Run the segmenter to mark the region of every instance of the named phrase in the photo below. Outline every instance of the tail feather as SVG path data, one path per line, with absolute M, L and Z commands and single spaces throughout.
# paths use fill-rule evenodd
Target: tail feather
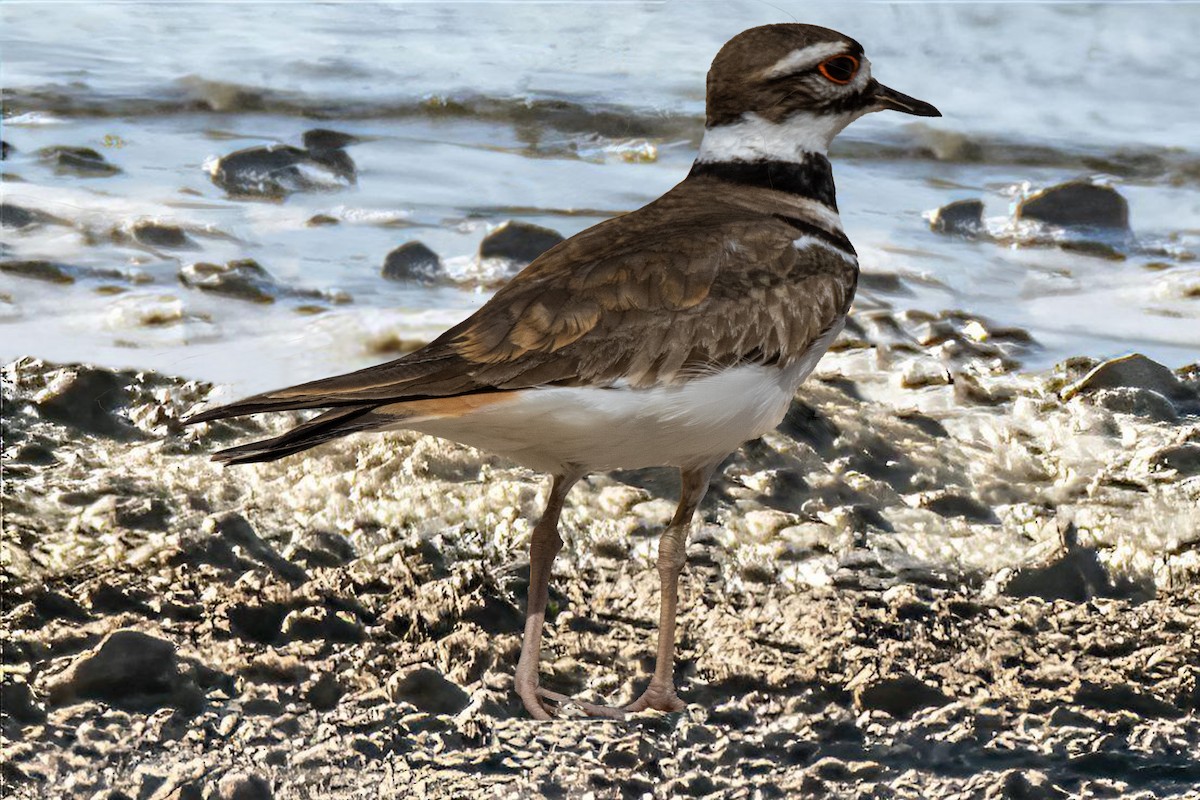
M 337 408 L 326 412 L 274 438 L 253 442 L 217 452 L 212 456 L 213 460 L 230 465 L 271 461 L 306 450 L 337 438 L 376 427 L 381 421 L 370 416 L 370 412 L 375 409 L 376 405 L 361 405 L 348 408 Z

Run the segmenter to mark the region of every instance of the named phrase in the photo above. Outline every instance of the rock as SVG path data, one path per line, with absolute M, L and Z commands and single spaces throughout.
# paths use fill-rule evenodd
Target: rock
M 81 366 L 61 369 L 43 390 L 34 395 L 33 402 L 41 417 L 86 433 L 124 438 L 137 435 L 138 431 L 116 412 L 128 402 L 128 388 L 131 376 L 93 367 Z
M 222 265 L 206 262 L 198 262 L 183 266 L 178 273 L 179 281 L 187 286 L 216 294 L 259 303 L 272 303 L 282 297 L 288 297 L 324 300 L 339 304 L 351 302 L 351 297 L 343 292 L 333 290 L 326 292 L 309 289 L 287 287 L 277 282 L 271 274 L 253 259 L 237 259 Z
M 226 615 L 230 625 L 231 632 L 239 637 L 265 644 L 273 643 L 281 634 L 283 622 L 288 613 L 288 608 L 281 603 L 267 603 L 258 604 L 236 603 L 226 608 Z
M 1180 417 L 1174 405 L 1166 398 L 1157 392 L 1147 389 L 1123 387 L 1118 388 L 1097 390 L 1091 397 L 1095 405 L 1117 412 L 1142 417 L 1159 422 L 1176 422 Z
M 272 800 L 273 792 L 269 783 L 259 775 L 237 772 L 227 774 L 219 781 L 217 789 L 217 797 L 221 800 Z
M 419 241 L 410 241 L 396 248 L 387 254 L 381 273 L 384 278 L 396 281 L 408 281 L 426 284 L 438 282 L 443 277 L 441 261 L 436 253 Z
M 284 637 L 290 640 L 353 643 L 364 641 L 365 633 L 360 622 L 349 613 L 326 609 L 306 609 L 293 611 L 283 620 L 282 631 Z
M 405 701 L 421 710 L 433 714 L 456 714 L 469 704 L 469 696 L 460 687 L 446 679 L 439 671 L 430 667 L 418 667 L 411 669 L 403 674 L 394 676 L 390 688 L 390 694 L 393 701 Z
M 179 273 L 179 279 L 184 285 L 204 291 L 253 302 L 266 303 L 275 302 L 279 287 L 270 274 L 253 259 L 238 259 L 223 265 L 206 262 L 198 262 L 184 266 Z
M 324 214 L 316 214 L 308 219 L 306 223 L 307 227 L 314 227 L 335 225 L 340 224 L 339 218 Z
M 328 673 L 323 673 L 319 677 L 306 692 L 305 699 L 316 709 L 326 711 L 335 708 L 346 690 L 334 674 Z
M 24 680 L 15 680 L 9 679 L 0 684 L 0 706 L 6 714 L 10 715 L 19 722 L 26 724 L 40 724 L 46 720 L 46 712 L 38 703 L 31 689 Z
M 1119 597 L 1127 593 L 1114 586 L 1106 569 L 1099 559 L 1097 549 L 1090 547 L 1079 547 L 1077 540 L 1077 530 L 1070 523 L 1062 530 L 1064 551 L 1054 560 L 1043 566 L 1021 567 L 1003 585 L 1003 593 L 1015 597 L 1038 597 L 1045 600 L 1065 600 L 1078 603 L 1085 602 L 1095 597 Z
M 75 282 L 75 278 L 71 273 L 71 268 L 63 264 L 42 260 L 11 260 L 0 262 L 0 272 L 27 278 L 62 284 L 70 284 Z
M 1127 200 L 1111 187 L 1080 180 L 1072 181 L 1045 189 L 1023 199 L 1017 207 L 1016 216 L 1017 220 L 1033 220 L 1068 229 L 1110 229 L 1124 231 L 1129 230 L 1129 213 Z
M 1129 711 L 1143 718 L 1163 718 L 1176 719 L 1182 717 L 1184 712 L 1172 704 L 1140 691 L 1130 685 L 1105 685 L 1089 681 L 1082 681 L 1075 693 L 1074 700 L 1076 704 L 1108 711 Z
M 876 680 L 859 687 L 855 692 L 855 705 L 862 710 L 878 710 L 900 719 L 910 718 L 918 709 L 933 706 L 943 706 L 951 700 L 937 689 L 926 684 L 914 676 L 904 673 Z
M 81 699 L 97 699 L 121 708 L 142 709 L 168 705 L 193 707 L 203 698 L 189 678 L 180 673 L 175 648 L 172 643 L 134 630 L 118 630 L 107 637 L 95 650 L 79 659 L 64 673 L 49 684 L 49 700 L 56 705 L 68 704 Z
M 986 794 L 987 800 L 1065 800 L 1072 795 L 1051 784 L 1045 774 L 1036 770 L 1023 771 L 1013 770 L 1004 775 L 999 784 L 989 789 Z
M 5 202 L 0 202 L 0 226 L 7 228 L 20 229 L 38 224 L 38 212 Z
M 941 362 L 931 358 L 909 359 L 904 365 L 899 374 L 899 382 L 902 387 L 912 389 L 951 384 L 953 380 L 949 372 Z
M 83 177 L 101 177 L 114 175 L 122 172 L 119 168 L 107 162 L 103 156 L 94 150 L 87 148 L 60 146 L 53 146 L 40 149 L 37 154 L 41 160 L 53 166 L 58 174 L 73 174 Z
M 1156 471 L 1169 470 L 1173 471 L 1180 477 L 1187 477 L 1200 474 L 1200 444 L 1186 443 L 1164 448 L 1154 453 L 1150 458 L 1150 464 Z
M 0 160 L 7 160 L 11 154 L 17 152 L 16 148 L 6 141 L 0 140 Z
M 945 234 L 973 237 L 984 231 L 983 220 L 984 203 L 976 198 L 956 201 L 935 210 L 930 216 L 930 226 L 933 231 Z
M 992 509 L 983 503 L 968 495 L 952 491 L 937 491 L 921 498 L 921 506 L 945 517 L 955 517 L 986 524 L 997 524 L 999 520 Z
M 1078 395 L 1091 393 L 1103 389 L 1127 388 L 1149 390 L 1168 399 L 1179 413 L 1200 414 L 1200 395 L 1184 383 L 1168 368 L 1141 354 L 1133 354 L 1106 361 L 1095 367 L 1079 380 L 1061 391 L 1060 395 L 1065 402 Z
M 491 232 L 482 240 L 479 251 L 480 260 L 493 258 L 504 259 L 520 264 L 527 264 L 565 239 L 560 234 L 553 230 L 528 223 L 510 220 L 503 223 Z
M 179 226 L 147 221 L 135 223 L 131 230 L 135 240 L 141 244 L 158 247 L 173 248 L 195 248 L 196 244 Z
M 303 135 L 305 149 L 279 144 L 244 149 L 205 163 L 213 182 L 233 197 L 259 197 L 280 199 L 294 192 L 338 190 L 356 184 L 356 165 L 342 148 L 360 140 L 351 135 L 325 129 L 313 129 Z
M 300 584 L 308 581 L 308 574 L 301 568 L 285 559 L 267 542 L 259 536 L 252 525 L 241 515 L 235 512 L 227 512 L 204 520 L 200 530 L 205 536 L 218 537 L 228 544 L 241 548 L 244 553 L 270 569 L 280 577 L 292 584 Z

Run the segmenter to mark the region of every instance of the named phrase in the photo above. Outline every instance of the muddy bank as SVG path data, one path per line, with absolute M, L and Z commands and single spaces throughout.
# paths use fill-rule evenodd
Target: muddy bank
M 524 545 L 546 487 L 539 477 L 467 448 L 406 434 L 344 440 L 307 457 L 222 472 L 203 454 L 264 429 L 223 423 L 183 430 L 177 420 L 208 401 L 210 386 L 164 376 L 18 361 L 4 371 L 4 776 L 15 797 L 364 797 L 402 790 L 419 796 L 1018 797 L 1193 797 L 1200 775 L 1200 418 L 1194 415 L 1199 372 L 1076 360 L 1044 375 L 1019 375 L 967 347 L 1000 341 L 1005 331 L 951 316 L 887 325 L 860 313 L 775 433 L 747 445 L 719 471 L 688 553 L 679 664 L 685 713 L 640 715 L 623 724 L 566 719 L 545 726 L 529 722 L 511 692 L 527 573 Z M 635 695 L 650 667 L 656 611 L 655 537 L 672 510 L 677 481 L 664 470 L 593 476 L 573 492 L 564 518 L 566 547 L 556 566 L 543 683 L 586 699 L 619 702 Z

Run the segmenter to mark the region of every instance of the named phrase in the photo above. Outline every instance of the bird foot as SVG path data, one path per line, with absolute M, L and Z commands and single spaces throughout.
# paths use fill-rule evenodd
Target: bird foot
M 566 695 L 543 688 L 539 686 L 535 691 L 536 696 L 542 700 L 551 701 L 558 709 L 577 708 L 584 712 L 587 716 L 601 719 L 624 720 L 626 712 L 622 709 L 590 703 L 576 699 Z M 546 703 L 541 703 L 542 708 L 546 708 Z
M 673 686 L 662 687 L 652 684 L 643 693 L 640 697 L 624 707 L 624 712 L 633 713 L 649 709 L 665 713 L 678 712 L 684 710 L 686 705 L 676 694 Z
M 601 719 L 624 720 L 627 714 L 640 712 L 648 709 L 666 713 L 678 712 L 684 710 L 686 705 L 676 694 L 673 687 L 664 688 L 651 685 L 633 702 L 620 708 L 594 704 L 540 687 L 534 687 L 531 693 L 534 703 L 532 707 L 530 701 L 526 699 L 526 705 L 537 719 L 548 719 L 554 717 L 559 709 L 565 710 L 571 708 L 578 709 L 588 716 Z M 542 713 L 535 713 L 535 708 Z

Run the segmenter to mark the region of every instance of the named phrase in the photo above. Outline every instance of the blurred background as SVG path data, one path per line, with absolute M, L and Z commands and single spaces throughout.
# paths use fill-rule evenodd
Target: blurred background
M 880 81 L 939 106 L 945 117 L 927 121 L 880 113 L 853 124 L 832 150 L 843 218 L 867 274 L 861 303 L 932 311 L 959 309 L 1030 331 L 1038 343 L 1023 366 L 1038 370 L 1073 354 L 1106 357 L 1137 350 L 1176 368 L 1200 354 L 1200 159 L 1200 61 L 1185 56 L 1200 38 L 1199 7 L 1188 4 L 678 2 L 462 3 L 3 3 L 4 224 L 0 256 L 0 354 L 143 368 L 230 384 L 234 394 L 256 391 L 386 360 L 429 339 L 483 303 L 544 233 L 527 229 L 481 259 L 481 242 L 509 219 L 568 235 L 652 200 L 686 175 L 702 131 L 705 72 L 722 43 L 745 27 L 794 20 L 831 26 L 860 40 Z M 1113 186 L 1128 201 L 1131 228 L 1066 242 L 1013 219 L 1022 196 L 1077 177 Z M 287 186 L 238 188 L 212 180 L 229 153 L 276 143 L 293 146 L 300 168 Z M 320 152 L 301 150 L 303 133 L 318 127 L 357 137 L 344 151 L 357 169 L 319 184 Z M 982 223 L 958 236 L 930 230 L 929 213 L 954 200 L 982 200 Z

